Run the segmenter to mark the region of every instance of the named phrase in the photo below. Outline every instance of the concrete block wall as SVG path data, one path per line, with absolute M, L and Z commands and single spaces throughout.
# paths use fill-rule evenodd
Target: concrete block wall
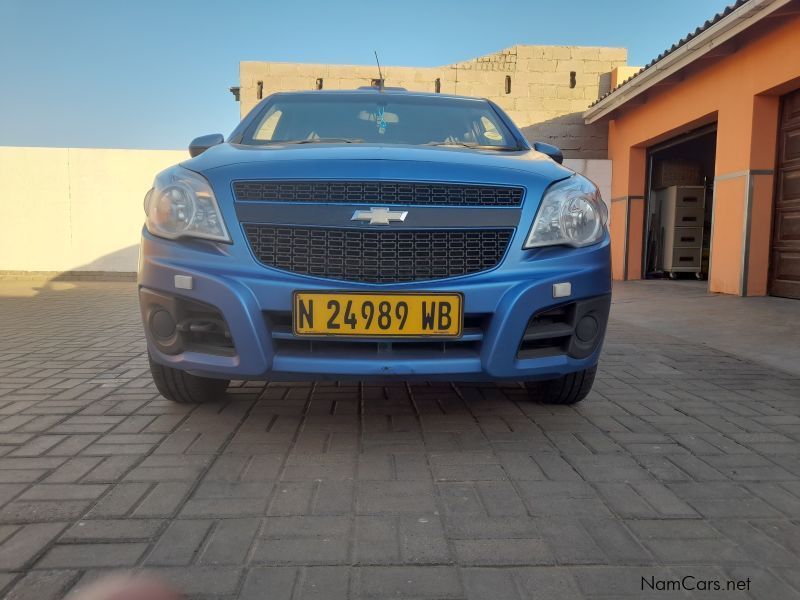
M 581 115 L 587 106 L 610 88 L 612 70 L 627 64 L 627 50 L 623 48 L 595 47 L 517 45 L 498 52 L 455 64 L 438 67 L 383 67 L 386 86 L 396 86 L 418 91 L 434 92 L 436 79 L 440 80 L 441 92 L 489 98 L 505 109 L 530 141 L 543 141 L 560 146 L 567 158 L 604 159 L 607 154 L 607 128 L 603 125 L 585 125 Z M 262 98 L 277 91 L 314 90 L 318 78 L 323 79 L 323 89 L 351 89 L 369 84 L 378 75 L 376 66 L 288 63 L 245 61 L 240 63 L 240 112 L 243 117 L 258 103 L 259 81 Z M 511 92 L 505 93 L 506 75 L 511 78 Z

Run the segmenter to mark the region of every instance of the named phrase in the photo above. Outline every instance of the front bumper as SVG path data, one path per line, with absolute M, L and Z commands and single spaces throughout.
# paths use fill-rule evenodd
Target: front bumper
M 608 239 L 592 247 L 572 250 L 554 249 L 527 263 L 447 280 L 386 285 L 372 285 L 326 280 L 269 269 L 257 264 L 244 264 L 219 246 L 204 242 L 171 242 L 143 233 L 138 280 L 148 348 L 156 362 L 200 375 L 229 379 L 307 380 L 324 379 L 409 379 L 474 381 L 550 379 L 597 365 L 604 334 L 611 292 Z M 293 290 L 462 292 L 465 316 L 480 324 L 460 343 L 383 344 L 333 341 L 315 345 L 295 339 L 277 326 L 275 317 L 291 312 Z M 204 345 L 163 345 L 152 331 L 151 318 L 153 305 L 169 304 L 169 297 L 216 309 L 228 328 L 231 349 L 210 352 Z M 521 351 L 523 336 L 530 331 L 532 317 L 559 306 L 568 307 L 565 324 L 575 328 L 582 311 L 590 310 L 598 328 L 589 344 L 565 338 L 559 350 L 534 344 L 533 351 Z M 566 298 L 553 299 L 553 283 L 570 282 L 573 294 Z M 175 275 L 192 277 L 192 289 L 175 289 Z

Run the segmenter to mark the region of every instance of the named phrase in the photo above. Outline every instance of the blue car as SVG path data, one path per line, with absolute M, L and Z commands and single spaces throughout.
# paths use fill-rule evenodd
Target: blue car
M 532 400 L 568 405 L 584 399 L 592 386 L 608 319 L 611 288 L 608 212 L 594 183 L 561 165 L 561 151 L 547 144 L 530 145 L 505 113 L 489 100 L 382 88 L 279 93 L 260 101 L 226 140 L 219 134 L 197 138 L 190 146 L 191 159 L 159 173 L 146 197 L 138 278 L 138 290 L 153 379 L 162 396 L 178 402 L 201 402 L 221 397 L 230 380 L 376 380 L 524 381 Z

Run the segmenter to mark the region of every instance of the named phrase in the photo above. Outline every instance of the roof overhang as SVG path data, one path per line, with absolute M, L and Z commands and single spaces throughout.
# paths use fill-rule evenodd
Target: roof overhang
M 617 88 L 584 112 L 583 117 L 587 124 L 594 123 L 609 116 L 624 105 L 630 102 L 658 84 L 662 84 L 702 57 L 713 55 L 720 46 L 795 0 L 750 0 L 734 10 L 728 15 L 703 31 Z

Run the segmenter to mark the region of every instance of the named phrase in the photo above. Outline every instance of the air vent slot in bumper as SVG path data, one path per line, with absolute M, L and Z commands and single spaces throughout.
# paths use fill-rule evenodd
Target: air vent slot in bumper
M 524 194 L 523 187 L 451 183 L 405 182 L 401 181 L 320 181 L 310 180 L 302 181 L 257 180 L 232 182 L 234 195 L 237 201 L 260 201 L 302 203 L 312 203 L 402 205 L 505 207 L 517 207 L 521 205 Z

